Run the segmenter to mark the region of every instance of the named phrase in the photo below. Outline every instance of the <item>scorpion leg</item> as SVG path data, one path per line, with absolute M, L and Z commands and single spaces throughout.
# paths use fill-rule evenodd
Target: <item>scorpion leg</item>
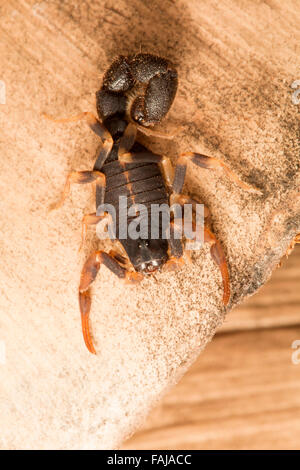
M 186 195 L 181 193 L 179 194 L 173 193 L 170 197 L 170 204 L 178 204 L 182 206 L 186 204 L 191 204 L 194 212 L 195 214 L 196 210 L 197 204 L 202 204 L 202 203 Z M 209 209 L 203 204 L 204 208 L 204 217 L 206 220 L 210 220 L 210 216 L 211 216 Z
M 127 154 L 134 144 L 136 139 L 137 132 L 137 128 L 136 127 L 133 123 L 129 123 L 126 128 L 122 137 L 121 136 L 120 143 L 118 153 L 119 157 L 122 155 Z
M 102 139 L 103 142 L 107 141 L 113 144 L 113 140 L 111 135 L 104 125 L 90 112 L 83 112 L 77 115 L 65 118 L 56 119 L 44 113 L 42 114 L 44 118 L 53 122 L 58 123 L 62 123 L 75 122 L 83 120 L 86 121 L 91 130 Z
M 83 216 L 82 223 L 81 243 L 78 251 L 82 251 L 81 250 L 84 244 L 86 237 L 87 230 L 87 226 L 96 225 L 101 221 L 106 218 L 108 218 L 108 214 L 106 213 L 103 214 L 98 216 L 96 213 L 91 213 Z
M 198 229 L 204 231 L 204 243 L 210 243 L 210 253 L 213 260 L 220 270 L 222 278 L 223 286 L 223 301 L 224 305 L 228 304 L 230 297 L 230 281 L 228 269 L 226 260 L 222 246 L 208 226 L 210 219 L 210 211 L 204 206 L 204 227 L 201 225 Z M 183 194 L 179 193 L 174 193 L 170 199 L 172 204 L 177 203 L 181 205 L 188 204 L 192 204 L 194 213 L 195 213 L 196 209 L 197 201 Z M 197 232 L 193 238 L 197 239 Z M 183 186 L 183 182 L 179 188 L 180 190 Z
M 224 252 L 221 244 L 209 227 L 204 222 L 204 227 L 202 226 L 199 227 L 199 230 L 203 230 L 204 234 L 204 243 L 208 243 L 210 246 L 210 252 L 212 259 L 219 269 L 222 277 L 223 289 L 223 303 L 225 306 L 229 303 L 230 297 L 230 279 L 229 275 L 228 268 Z M 193 238 L 196 239 L 197 237 L 197 232 Z
M 172 184 L 174 179 L 174 169 L 170 159 L 164 155 L 160 163 L 161 168 L 164 179 L 167 186 L 170 190 L 172 188 Z
M 145 133 L 145 135 L 153 135 L 153 132 L 149 131 L 149 129 L 138 126 L 132 123 L 129 123 L 121 139 L 118 153 L 120 162 L 125 163 L 142 161 L 145 162 L 156 162 L 162 158 L 157 155 L 152 154 L 150 151 L 142 153 L 133 153 L 129 152 L 133 145 L 136 139 L 137 131 L 138 130 Z M 162 137 L 163 135 L 165 138 L 165 135 L 154 132 L 154 135 Z
M 71 171 L 67 177 L 64 188 L 61 198 L 58 203 L 54 204 L 50 207 L 50 211 L 59 208 L 63 204 L 65 199 L 69 193 L 71 188 L 71 184 L 75 183 L 80 184 L 87 184 L 96 181 L 97 188 L 101 193 L 101 199 L 105 200 L 104 199 L 105 190 L 106 182 L 105 176 L 102 172 L 96 171 Z
M 249 191 L 257 193 L 261 193 L 259 190 L 254 188 L 250 185 L 242 181 L 225 163 L 220 160 L 216 158 L 196 153 L 190 152 L 179 155 L 175 169 L 175 175 L 173 185 L 173 189 L 175 193 L 181 193 L 185 178 L 187 166 L 187 162 L 191 160 L 194 163 L 198 166 L 202 168 L 209 169 L 222 169 L 225 173 L 229 179 L 238 185 L 242 188 Z
M 210 250 L 211 256 L 213 260 L 220 270 L 222 278 L 223 284 L 223 303 L 225 306 L 228 304 L 230 297 L 230 281 L 227 263 L 226 260 L 223 249 L 220 242 L 218 241 L 216 237 L 210 229 L 206 226 L 204 226 L 204 242 L 210 244 Z
M 79 303 L 81 315 L 82 330 L 85 343 L 88 349 L 91 353 L 96 354 L 95 348 L 94 348 L 90 332 L 89 323 L 89 317 L 91 306 L 91 296 L 90 287 L 94 280 L 95 280 L 102 263 L 112 272 L 121 279 L 125 279 L 132 282 L 139 282 L 142 278 L 141 273 L 133 272 L 127 270 L 119 264 L 119 261 L 112 256 L 102 251 L 96 251 L 89 256 L 83 267 L 80 280 L 79 291 Z
M 137 124 L 137 130 L 141 132 L 143 134 L 147 136 L 152 136 L 168 140 L 173 140 L 178 134 L 179 133 L 177 129 L 176 133 L 175 131 L 172 133 L 166 133 L 162 132 L 150 127 L 146 127 Z
M 126 151 L 120 155 L 119 153 L 119 161 L 122 163 L 159 163 L 157 164 L 162 163 L 164 157 L 160 155 L 152 153 L 150 150 L 148 150 L 144 152 L 130 152 Z
M 109 251 L 109 255 L 113 257 L 115 259 L 124 267 L 129 263 L 128 258 L 127 258 L 121 254 L 118 250 L 114 249 L 112 249 Z
M 82 120 L 85 120 L 93 132 L 101 138 L 103 145 L 99 155 L 98 156 L 98 162 L 101 155 L 101 159 L 102 165 L 110 153 L 113 146 L 113 139 L 110 133 L 102 123 L 90 112 L 83 112 L 78 115 L 66 118 L 58 119 L 54 119 L 54 118 L 43 113 L 43 117 L 56 123 L 61 123 L 74 122 Z
M 176 219 L 170 222 L 170 229 L 169 248 L 170 252 L 168 261 L 165 264 L 164 269 L 168 271 L 174 271 L 180 267 L 184 264 L 183 255 L 182 236 L 181 229 L 176 224 Z M 177 231 L 177 236 L 176 234 Z
M 109 223 L 110 219 L 109 215 L 107 212 L 103 212 L 98 215 L 97 213 L 92 213 L 84 215 L 84 216 L 82 220 L 82 224 L 81 243 L 78 251 L 81 251 L 82 248 L 86 238 L 87 226 L 90 225 L 96 225 L 101 221 L 105 219 L 107 219 L 107 224 Z M 104 185 L 100 182 L 97 187 L 98 191 L 99 202 L 99 206 L 102 206 L 104 204 L 105 194 L 105 177 L 103 174 L 104 178 Z M 101 171 L 99 174 L 102 175 Z M 100 175 L 99 178 L 100 180 Z

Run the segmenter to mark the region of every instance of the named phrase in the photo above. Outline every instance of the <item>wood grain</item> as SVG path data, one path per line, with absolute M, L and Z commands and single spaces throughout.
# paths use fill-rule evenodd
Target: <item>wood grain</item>
M 74 187 L 61 210 L 49 214 L 47 208 L 59 198 L 68 171 L 92 169 L 99 141 L 82 122 L 57 126 L 42 118 L 42 112 L 62 118 L 83 111 L 95 111 L 95 93 L 99 88 L 103 74 L 116 55 L 148 52 L 167 57 L 176 65 L 179 75 L 179 89 L 170 113 L 160 130 L 177 129 L 173 142 L 139 136 L 151 150 L 171 157 L 174 163 L 181 152 L 194 151 L 220 158 L 246 182 L 260 188 L 261 194 L 246 193 L 219 171 L 213 172 L 190 165 L 184 190 L 208 206 L 212 215 L 212 228 L 223 245 L 229 267 L 232 291 L 230 310 L 267 281 L 293 237 L 300 231 L 299 107 L 292 102 L 291 83 L 299 78 L 300 36 L 299 25 L 300 1 L 192 0 L 1 0 L 0 5 L 0 80 L 6 84 L 6 104 L 0 104 L 0 171 L 1 211 L 0 255 L 2 271 L 0 275 L 0 341 L 5 341 L 7 361 L 0 368 L 0 448 L 115 448 L 134 431 L 163 393 L 179 379 L 211 339 L 225 317 L 220 273 L 211 259 L 208 246 L 193 254 L 193 262 L 172 273 L 157 273 L 158 282 L 150 278 L 131 289 L 103 268 L 94 284 L 91 323 L 98 356 L 91 358 L 83 344 L 78 307 L 77 293 L 81 267 L 90 252 L 103 246 L 91 230 L 84 250 L 78 254 L 82 215 L 96 210 L 90 189 Z M 235 350 L 224 356 L 222 348 L 238 348 L 219 336 L 216 340 L 217 351 L 226 370 Z M 260 322 L 260 314 L 253 318 L 247 314 L 249 328 Z M 216 373 L 214 387 L 225 388 Z M 252 333 L 244 333 L 246 344 L 251 344 Z M 245 328 L 239 319 L 237 329 Z M 214 355 L 213 364 L 220 365 Z
M 233 310 L 226 318 L 219 332 L 230 332 L 240 330 L 249 329 L 283 327 L 297 325 L 300 321 L 300 247 L 298 244 L 288 259 L 282 258 L 282 266 L 274 271 L 271 279 L 260 289 L 258 293 Z
M 215 337 L 213 341 L 176 387 L 166 395 L 161 404 L 152 412 L 142 430 L 123 445 L 124 449 L 300 449 L 300 394 L 300 364 L 296 365 L 292 363 L 292 342 L 300 339 L 300 300 L 299 296 L 300 276 L 299 262 L 300 256 L 300 247 L 297 247 L 282 269 L 278 270 L 266 286 L 253 298 L 230 314 L 226 323 Z M 291 304 L 294 311 L 289 315 Z

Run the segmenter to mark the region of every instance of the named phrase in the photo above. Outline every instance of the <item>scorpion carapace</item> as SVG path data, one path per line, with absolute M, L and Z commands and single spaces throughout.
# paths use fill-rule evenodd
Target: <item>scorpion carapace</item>
M 56 122 L 68 122 L 84 119 L 102 141 L 93 170 L 69 172 L 60 202 L 53 207 L 60 207 L 69 192 L 72 183 L 96 183 L 96 207 L 106 204 L 111 204 L 119 215 L 120 196 L 125 197 L 128 204 L 127 211 L 132 205 L 141 204 L 148 209 L 152 204 L 176 203 L 182 206 L 188 202 L 195 208 L 197 201 L 181 193 L 189 160 L 201 168 L 210 169 L 222 168 L 232 181 L 247 190 L 253 191 L 252 187 L 243 182 L 221 160 L 201 154 L 192 152 L 182 154 L 178 157 L 174 171 L 170 159 L 153 153 L 136 140 L 138 130 L 150 135 L 160 135 L 151 127 L 161 121 L 170 109 L 176 93 L 178 80 L 176 68 L 167 60 L 150 54 L 141 53 L 136 55 L 127 57 L 121 56 L 115 60 L 104 75 L 102 86 L 96 94 L 98 119 L 88 111 L 71 118 L 55 120 L 48 118 Z M 90 353 L 96 353 L 89 329 L 89 317 L 91 306 L 91 286 L 102 264 L 120 278 L 135 282 L 141 281 L 145 275 L 150 275 L 162 268 L 171 270 L 183 265 L 183 240 L 174 236 L 176 229 L 176 218 L 171 221 L 169 238 L 164 237 L 160 225 L 158 238 L 144 237 L 119 239 L 120 219 L 118 215 L 116 222 L 116 234 L 125 251 L 126 256 L 112 249 L 109 253 L 100 250 L 93 252 L 88 258 L 83 267 L 79 287 L 79 300 L 84 340 Z M 230 298 L 230 283 L 227 263 L 221 244 L 208 226 L 208 217 L 206 217 L 202 229 L 204 233 L 204 241 L 210 245 L 211 257 L 220 270 L 223 283 L 223 304 L 227 305 Z M 82 226 L 84 235 L 88 226 L 98 224 L 101 220 L 105 225 L 109 218 L 107 212 L 98 213 L 97 212 L 83 216 Z M 209 215 L 206 208 L 205 216 Z

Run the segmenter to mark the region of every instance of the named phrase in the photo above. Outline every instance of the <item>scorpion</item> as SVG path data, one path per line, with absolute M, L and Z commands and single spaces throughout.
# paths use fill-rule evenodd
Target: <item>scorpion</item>
M 197 201 L 182 193 L 188 162 L 191 162 L 201 168 L 215 170 L 219 168 L 236 184 L 246 190 L 254 191 L 252 187 L 243 181 L 222 161 L 213 157 L 193 152 L 183 153 L 178 157 L 174 168 L 169 157 L 156 154 L 137 141 L 137 132 L 140 131 L 146 135 L 162 136 L 153 127 L 161 122 L 168 112 L 174 100 L 178 85 L 178 72 L 169 60 L 147 53 L 139 53 L 131 56 L 120 56 L 113 62 L 104 75 L 101 88 L 96 93 L 96 106 L 98 117 L 90 112 L 84 112 L 70 118 L 58 119 L 45 115 L 43 116 L 58 123 L 84 120 L 95 134 L 100 137 L 101 143 L 93 169 L 85 171 L 71 171 L 68 175 L 60 201 L 54 205 L 52 209 L 60 207 L 67 196 L 73 183 L 83 184 L 96 183 L 96 208 L 108 203 L 119 209 L 119 196 L 126 196 L 129 207 L 138 203 L 149 207 L 153 204 L 176 203 L 182 206 L 187 203 L 191 204 L 194 212 Z M 161 269 L 175 270 L 183 264 L 184 249 L 183 240 L 175 236 L 177 220 L 173 219 L 170 224 L 170 236 L 167 240 L 160 229 L 158 238 L 129 238 L 123 239 L 116 237 L 125 250 L 126 256 L 121 255 L 120 250 L 95 250 L 87 259 L 82 269 L 78 292 L 83 336 L 86 346 L 91 353 L 96 354 L 89 326 L 89 318 L 91 307 L 91 287 L 102 264 L 119 278 L 135 283 Z M 209 243 L 212 259 L 220 271 L 223 287 L 223 306 L 228 305 L 230 298 L 230 277 L 224 252 L 221 244 L 211 229 L 209 223 L 209 211 L 205 206 L 203 230 L 204 243 Z M 108 212 L 94 212 L 83 217 L 82 222 L 83 239 L 88 226 L 95 225 L 102 221 L 109 223 Z M 119 216 L 116 221 L 117 235 L 119 232 Z

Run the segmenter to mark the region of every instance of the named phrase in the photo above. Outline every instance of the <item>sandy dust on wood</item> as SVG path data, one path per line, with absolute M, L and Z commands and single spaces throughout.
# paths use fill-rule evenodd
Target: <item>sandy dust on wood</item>
M 142 50 L 168 57 L 177 64 L 180 80 L 178 95 L 164 126 L 183 126 L 183 130 L 172 143 L 141 137 L 150 148 L 175 158 L 181 151 L 194 150 L 221 158 L 243 179 L 262 190 L 262 196 L 245 193 L 220 174 L 189 167 L 185 189 L 210 207 L 214 230 L 224 246 L 230 269 L 232 292 L 230 308 L 254 292 L 266 281 L 300 227 L 299 180 L 299 106 L 292 104 L 290 83 L 299 78 L 299 5 L 292 1 L 267 3 L 186 1 L 144 2 L 138 0 L 102 2 L 13 1 L 1 5 L 0 79 L 6 83 L 6 105 L 0 105 L 1 135 L 1 215 L 2 219 L 1 252 L 0 340 L 5 342 L 6 361 L 0 368 L 1 448 L 116 448 L 142 421 L 150 408 L 167 388 L 176 382 L 211 338 L 224 317 L 221 280 L 206 247 L 193 255 L 193 263 L 174 273 L 163 273 L 133 288 L 121 283 L 104 267 L 95 282 L 91 320 L 98 356 L 87 354 L 82 338 L 77 301 L 77 288 L 81 267 L 87 255 L 100 244 L 91 231 L 83 253 L 78 254 L 81 216 L 94 210 L 93 193 L 87 188 L 74 188 L 65 205 L 58 212 L 49 214 L 46 208 L 58 198 L 68 172 L 72 169 L 91 169 L 98 142 L 84 124 L 54 125 L 41 119 L 42 112 L 61 117 L 95 109 L 94 95 L 104 71 L 115 55 Z

